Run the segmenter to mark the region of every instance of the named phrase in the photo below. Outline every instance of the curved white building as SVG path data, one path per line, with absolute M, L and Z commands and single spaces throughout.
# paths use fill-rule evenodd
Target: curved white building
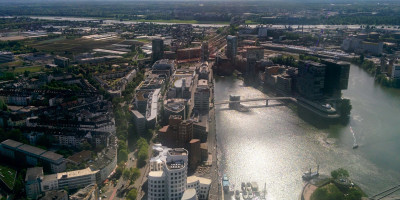
M 177 148 L 173 149 L 165 147 L 160 144 L 153 145 L 153 150 L 158 151 L 160 154 L 150 159 L 150 171 L 148 175 L 148 200 L 168 200 L 195 199 L 193 200 L 202 199 L 207 199 L 209 189 L 211 184 L 211 180 L 194 176 L 187 178 L 188 162 L 188 150 L 181 148 Z M 193 191 L 188 193 L 186 197 L 184 194 L 188 189 L 194 189 L 194 199 L 193 196 Z
M 166 195 L 165 194 L 166 192 L 165 175 L 163 171 L 151 171 L 148 176 L 148 199 L 151 200 L 162 200 L 166 199 Z
M 194 189 L 187 189 L 184 193 L 181 200 L 198 200 L 196 193 L 196 190 Z

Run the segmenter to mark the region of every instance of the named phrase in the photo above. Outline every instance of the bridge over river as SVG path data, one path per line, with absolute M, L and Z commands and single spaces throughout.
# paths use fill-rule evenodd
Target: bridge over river
M 241 101 L 240 96 L 234 96 L 230 95 L 230 99 L 225 101 L 216 102 L 213 104 L 217 105 L 228 104 L 231 106 L 235 104 L 238 104 L 242 102 L 246 102 L 261 101 L 266 101 L 266 105 L 268 105 L 268 102 L 271 100 L 277 100 L 275 101 L 284 100 L 290 100 L 297 103 L 297 99 L 296 99 L 292 97 L 276 97 L 260 98 L 242 99 Z

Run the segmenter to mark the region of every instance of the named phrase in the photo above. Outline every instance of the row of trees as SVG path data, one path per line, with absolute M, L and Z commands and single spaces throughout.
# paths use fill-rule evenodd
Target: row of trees
M 332 180 L 328 181 L 325 186 L 321 186 L 315 190 L 310 199 L 313 200 L 361 200 L 361 199 L 364 195 L 360 188 L 351 185 L 346 183 L 342 183 L 343 179 L 348 181 L 349 176 L 349 172 L 343 168 L 339 168 L 339 169 L 334 170 L 331 172 Z
M 356 64 L 369 73 L 375 75 L 375 81 L 383 86 L 387 87 L 396 88 L 400 88 L 400 80 L 398 79 L 389 79 L 387 76 L 387 75 L 381 73 L 380 68 L 376 66 L 373 62 L 365 59 L 363 54 L 361 54 L 359 58 L 355 58 L 351 61 Z
M 147 141 L 143 138 L 142 137 L 137 141 L 138 155 L 138 166 L 141 167 L 145 165 L 147 160 L 149 156 L 148 153 L 149 145 Z
M 0 41 L 0 50 L 3 51 L 10 51 L 16 54 L 28 53 L 37 52 L 37 49 L 36 49 L 24 44 L 23 42 L 19 41 Z

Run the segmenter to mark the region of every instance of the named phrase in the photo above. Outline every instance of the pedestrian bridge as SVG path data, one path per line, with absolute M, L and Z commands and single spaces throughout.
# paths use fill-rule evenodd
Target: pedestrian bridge
M 237 104 L 243 102 L 263 101 L 266 101 L 266 105 L 268 105 L 268 102 L 271 100 L 277 100 L 275 101 L 284 100 L 290 100 L 294 102 L 298 102 L 296 101 L 298 100 L 292 97 L 275 97 L 261 98 L 243 99 L 241 101 L 240 96 L 233 96 L 231 95 L 229 100 L 217 102 L 214 103 L 214 105 L 230 104 L 231 105 L 236 103 Z

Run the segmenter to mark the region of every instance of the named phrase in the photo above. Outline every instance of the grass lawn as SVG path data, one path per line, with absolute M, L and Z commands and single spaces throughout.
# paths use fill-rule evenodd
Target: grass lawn
M 9 188 L 10 189 L 12 190 L 14 186 L 16 174 L 17 172 L 14 170 L 5 166 L 0 165 L 0 180 L 4 182 Z
M 30 71 L 31 73 L 43 71 L 44 69 L 43 67 L 39 66 L 31 66 L 29 67 L 19 67 L 14 69 L 16 70 L 12 71 L 17 74 L 22 73 L 24 73 L 26 71 Z
M 0 68 L 7 67 L 7 66 L 11 69 L 13 67 L 15 67 L 22 66 L 24 62 L 20 60 L 16 60 L 16 61 L 4 63 L 0 64 Z
M 245 20 L 245 24 L 260 24 L 256 22 L 254 22 L 251 20 Z

